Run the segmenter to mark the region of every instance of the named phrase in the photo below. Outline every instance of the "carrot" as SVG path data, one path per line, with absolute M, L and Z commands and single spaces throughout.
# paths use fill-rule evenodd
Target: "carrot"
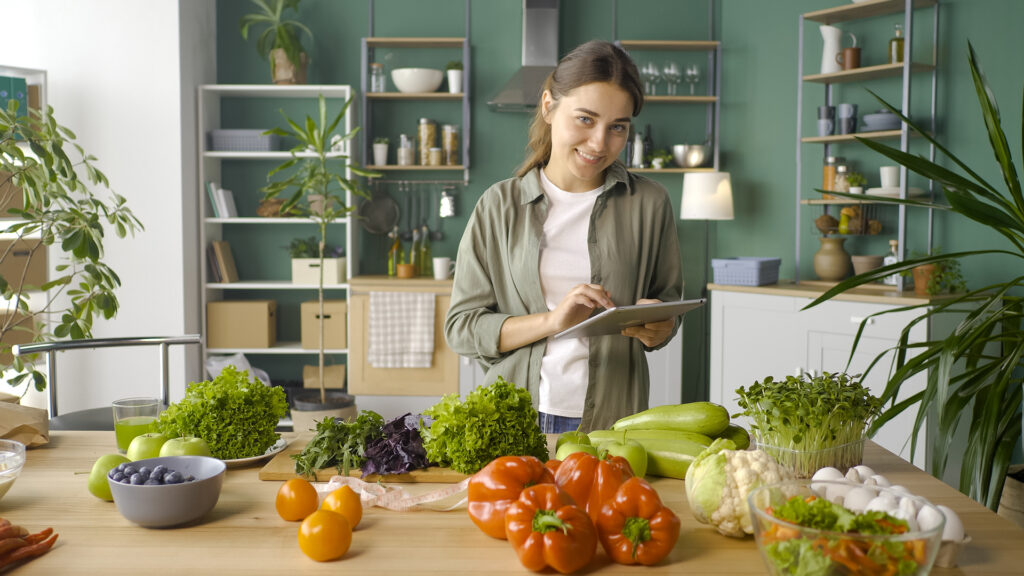
M 45 541 L 19 548 L 3 556 L 0 556 L 0 570 L 10 565 L 37 557 L 47 552 L 53 545 L 58 538 L 58 534 L 53 534 L 50 538 Z
M 38 533 L 29 535 L 24 538 L 28 544 L 35 544 L 41 542 L 45 540 L 51 535 L 53 531 L 52 527 L 44 530 Z
M 8 552 L 29 544 L 23 538 L 7 538 L 0 541 L 0 556 Z
M 20 526 L 9 524 L 0 528 L 0 539 L 15 537 L 23 537 L 28 535 L 28 531 L 24 528 Z

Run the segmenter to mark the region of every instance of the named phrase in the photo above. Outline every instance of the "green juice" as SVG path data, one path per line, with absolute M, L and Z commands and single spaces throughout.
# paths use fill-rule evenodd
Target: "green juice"
M 118 450 L 123 453 L 126 452 L 132 440 L 137 436 L 153 431 L 153 425 L 155 421 L 155 417 L 149 416 L 133 416 L 116 421 L 114 426 L 117 446 Z

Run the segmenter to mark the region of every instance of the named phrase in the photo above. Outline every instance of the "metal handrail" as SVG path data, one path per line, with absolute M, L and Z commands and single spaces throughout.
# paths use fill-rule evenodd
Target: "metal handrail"
M 191 334 L 183 336 L 163 337 L 125 337 L 71 340 L 45 342 L 12 346 L 13 356 L 19 356 L 37 353 L 45 353 L 49 380 L 49 392 L 48 396 L 49 412 L 51 418 L 58 416 L 56 389 L 56 360 L 54 352 L 67 350 L 135 346 L 148 346 L 155 345 L 160 347 L 161 395 L 160 400 L 162 405 L 167 405 L 169 396 L 169 375 L 168 346 L 176 344 L 201 344 L 200 334 Z

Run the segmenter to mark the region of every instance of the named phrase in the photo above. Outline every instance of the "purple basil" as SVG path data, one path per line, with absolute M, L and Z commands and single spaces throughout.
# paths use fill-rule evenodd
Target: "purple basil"
M 365 451 L 366 462 L 362 465 L 361 470 L 364 477 L 371 474 L 401 474 L 416 469 L 425 468 L 431 465 L 427 458 L 418 427 L 421 416 L 407 413 L 388 422 L 382 427 L 382 436 L 371 440 L 367 444 Z

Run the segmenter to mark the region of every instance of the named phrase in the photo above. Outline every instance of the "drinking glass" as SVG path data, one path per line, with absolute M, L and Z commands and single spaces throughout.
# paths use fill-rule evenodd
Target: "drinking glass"
M 699 66 L 695 64 L 691 64 L 686 67 L 684 80 L 690 85 L 690 95 L 694 95 L 695 91 L 695 86 L 700 80 L 701 73 Z
M 676 87 L 682 78 L 682 73 L 677 63 L 672 61 L 670 61 L 665 63 L 661 73 L 667 86 L 667 91 L 669 95 L 676 95 L 677 92 Z
M 153 425 L 159 413 L 160 407 L 159 400 L 155 398 L 135 397 L 117 400 L 112 403 L 113 409 L 114 426 L 117 448 L 120 453 L 125 453 L 133 439 L 137 436 L 153 431 Z
M 645 84 L 645 92 L 649 95 L 656 95 L 656 90 L 657 82 L 660 80 L 661 74 L 660 68 L 654 62 L 646 62 L 640 70 L 641 76 Z

